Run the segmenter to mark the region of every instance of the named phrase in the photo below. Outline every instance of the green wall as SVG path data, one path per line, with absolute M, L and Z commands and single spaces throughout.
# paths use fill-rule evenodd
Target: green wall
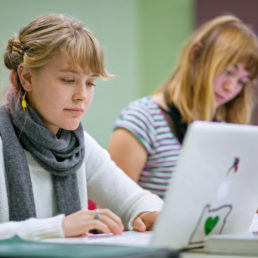
M 142 95 L 149 95 L 167 79 L 171 74 L 178 58 L 183 43 L 194 27 L 194 0 L 144 0 L 139 2 L 140 17 L 140 33 L 139 37 L 140 41 L 140 52 L 141 82 L 141 91 Z
M 40 14 L 48 12 L 57 12 L 76 17 L 88 26 L 93 31 L 100 41 L 104 49 L 107 70 L 117 76 L 113 79 L 105 82 L 98 80 L 93 103 L 83 120 L 84 126 L 88 131 L 102 146 L 107 147 L 112 130 L 113 123 L 122 108 L 130 101 L 142 96 L 151 94 L 170 74 L 175 63 L 182 43 L 193 28 L 193 0 L 21 0 L 0 0 L 0 50 L 2 55 L 8 39 L 24 25 Z M 0 85 L 3 90 L 8 84 L 8 72 L 4 67 L 1 60 L 0 71 Z M 3 92 L 2 101 L 5 97 Z

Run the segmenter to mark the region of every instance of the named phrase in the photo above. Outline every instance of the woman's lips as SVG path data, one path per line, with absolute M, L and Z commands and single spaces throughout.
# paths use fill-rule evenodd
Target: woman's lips
M 84 113 L 84 110 L 79 108 L 72 108 L 70 109 L 65 109 L 65 111 L 69 112 L 75 115 L 80 115 Z
M 221 102 L 224 101 L 225 98 L 222 96 L 216 93 L 215 92 L 215 96 L 217 100 Z

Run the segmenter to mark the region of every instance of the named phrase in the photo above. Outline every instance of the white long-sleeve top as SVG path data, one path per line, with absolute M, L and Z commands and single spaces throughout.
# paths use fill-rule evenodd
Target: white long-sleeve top
M 134 182 L 119 168 L 115 164 L 110 158 L 108 152 L 101 147 L 86 131 L 85 134 L 85 158 L 83 164 L 77 172 L 77 178 L 82 209 L 87 209 L 87 203 L 88 197 L 102 206 L 110 209 L 120 217 L 125 225 L 129 227 L 133 219 L 140 213 L 144 211 L 160 211 L 163 205 L 163 201 L 155 195 L 141 188 Z M 19 222 L 9 222 L 9 211 L 7 193 L 5 178 L 5 169 L 4 165 L 2 141 L 0 137 L 0 239 L 18 235 L 22 238 L 36 240 L 45 238 L 60 237 L 64 237 L 62 226 L 63 214 L 55 216 L 56 210 L 53 186 L 51 175 L 43 168 L 38 163 L 29 152 L 25 151 L 31 178 L 36 210 L 37 218 L 33 218 Z

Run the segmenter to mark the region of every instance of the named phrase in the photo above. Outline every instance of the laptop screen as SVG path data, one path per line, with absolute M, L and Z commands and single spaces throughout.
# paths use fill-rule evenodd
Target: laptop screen
M 165 197 L 165 204 L 163 209 L 154 228 L 153 237 L 151 242 L 154 246 L 158 246 L 176 248 L 183 248 L 202 244 L 204 237 L 214 234 L 219 234 L 239 232 L 247 232 L 252 220 L 252 218 L 258 206 L 258 126 L 198 121 L 192 123 L 189 127 L 184 141 L 182 151 L 175 171 L 171 178 L 170 185 Z

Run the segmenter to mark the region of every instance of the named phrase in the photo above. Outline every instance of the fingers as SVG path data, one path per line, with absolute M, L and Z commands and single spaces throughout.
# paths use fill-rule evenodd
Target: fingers
M 115 214 L 108 209 L 99 209 L 97 213 L 98 216 L 97 220 L 105 224 L 108 228 L 113 234 L 120 234 L 123 232 L 124 228 L 124 227 L 120 218 Z M 96 218 L 96 211 L 92 211 L 93 213 L 93 217 L 95 216 Z
M 95 230 L 100 231 L 104 233 L 109 233 L 118 234 L 123 233 L 124 227 L 120 218 L 108 209 L 101 209 L 96 211 L 94 210 L 88 211 L 90 210 L 81 210 L 67 216 L 63 219 L 63 227 L 64 235 L 67 237 L 75 236 L 79 236 L 91 230 Z
M 107 233 L 113 233 L 108 226 L 104 223 L 100 221 L 95 219 L 96 220 L 94 220 L 90 223 L 89 230 L 86 231 L 88 231 L 97 230 L 98 232 Z
M 133 228 L 138 231 L 143 232 L 147 230 L 152 230 L 154 224 L 159 214 L 159 212 L 145 212 L 140 214 L 139 214 L 137 218 L 135 219 L 133 224 Z
M 141 232 L 145 232 L 146 231 L 146 227 L 143 221 L 140 217 L 139 217 L 135 219 L 134 224 L 133 226 L 134 230 Z

